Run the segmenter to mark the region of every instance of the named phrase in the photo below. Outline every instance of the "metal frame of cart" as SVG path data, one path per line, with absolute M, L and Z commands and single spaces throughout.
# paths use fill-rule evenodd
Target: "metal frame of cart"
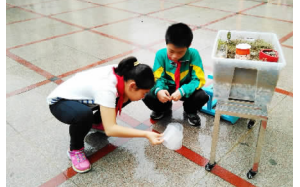
M 222 114 L 236 116 L 243 118 L 252 119 L 257 121 L 255 122 L 260 124 L 259 136 L 258 136 L 256 149 L 253 166 L 252 167 L 247 174 L 247 177 L 250 179 L 254 177 L 258 171 L 259 162 L 264 141 L 265 131 L 266 130 L 268 117 L 267 112 L 267 107 L 260 107 L 254 106 L 245 102 L 239 102 L 232 101 L 228 102 L 219 102 L 215 110 L 215 117 L 212 138 L 212 142 L 210 158 L 209 163 L 205 167 L 206 171 L 211 171 L 215 165 L 216 151 L 219 134 L 219 128 L 220 118 Z

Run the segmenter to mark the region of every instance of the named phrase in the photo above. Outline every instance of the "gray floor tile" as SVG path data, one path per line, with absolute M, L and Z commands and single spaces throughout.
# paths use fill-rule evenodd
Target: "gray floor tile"
M 161 145 L 157 146 L 150 146 L 148 140 L 137 138 L 131 140 L 110 154 L 96 162 L 93 167 L 93 171 L 86 174 L 84 179 L 79 175 L 73 176 L 73 182 L 78 185 L 85 185 L 92 186 L 102 184 L 102 185 L 117 186 L 122 183 L 125 186 L 170 186 L 168 185 L 177 186 L 181 186 L 185 184 L 191 186 L 195 184 L 195 181 L 205 175 L 205 170 L 197 165 L 187 160 L 182 160 L 180 155 L 167 149 Z
M 119 38 L 132 42 L 139 45 L 145 45 L 150 44 L 157 41 L 163 40 L 164 38 L 165 31 L 169 25 L 169 23 L 165 21 L 147 17 L 143 16 L 141 17 L 140 17 L 128 20 L 122 22 L 109 25 L 101 27 L 94 29 L 102 33 L 105 33 L 113 36 Z M 132 27 L 125 27 L 128 25 L 132 25 Z M 151 30 L 151 34 L 149 34 L 148 30 Z
M 23 21 L 27 19 L 38 18 L 36 17 L 40 17 L 42 16 L 32 13 L 28 12 L 18 8 L 11 8 L 6 11 L 6 24 L 7 24 L 18 21 Z
M 293 7 L 283 6 L 279 6 L 275 4 L 273 4 L 267 3 L 263 5 L 246 11 L 242 13 L 261 16 L 272 18 L 281 19 L 279 20 L 293 21 Z M 267 9 L 270 11 L 265 11 Z
M 34 4 L 33 6 L 27 7 L 25 7 L 35 12 L 41 13 L 41 14 L 45 15 L 49 15 L 61 13 L 68 11 L 73 11 L 79 9 L 91 7 L 95 6 L 95 5 L 82 1 L 65 0 L 63 1 L 54 1 L 46 2 L 42 4 Z
M 275 20 L 270 20 L 266 23 L 264 18 L 253 17 L 244 15 L 236 15 L 226 19 L 206 26 L 208 28 L 218 30 L 237 30 L 257 32 L 269 32 L 277 34 L 278 39 L 279 39 L 285 36 L 291 32 L 293 24 L 291 23 L 283 22 Z
M 61 44 L 75 49 L 79 51 L 90 55 L 97 58 L 104 59 L 135 49 L 136 47 L 104 36 L 87 31 L 79 33 L 78 33 L 66 36 L 66 37 L 61 38 L 57 38 L 57 41 Z M 87 45 L 83 45 L 82 43 L 89 44 Z
M 62 14 L 54 16 L 53 17 L 72 23 L 78 25 L 89 28 L 112 22 L 118 21 L 127 18 L 137 17 L 137 14 L 131 13 L 124 11 L 119 10 L 112 8 L 106 7 L 100 6 L 102 7 L 97 7 L 78 11 Z M 93 19 L 96 17 L 101 17 L 101 19 Z
M 277 87 L 288 91 L 293 92 L 293 56 L 293 49 L 285 48 L 287 47 L 282 47 L 283 53 L 284 53 L 284 57 L 286 62 L 286 66 L 284 67 L 283 68 L 280 73 L 278 82 L 277 83 Z
M 52 165 L 41 153 L 36 147 L 28 142 L 25 137 L 19 135 L 12 138 L 8 137 L 7 145 L 6 160 L 6 186 L 38 186 L 42 184 L 56 175 L 60 172 L 58 168 Z
M 130 11 L 139 13 L 144 14 L 156 11 L 161 11 L 168 8 L 176 6 L 177 5 L 170 2 L 161 2 L 158 0 L 150 1 L 152 0 L 128 0 L 130 1 L 116 3 L 108 6 L 113 7 L 114 7 L 127 10 L 131 10 Z
M 79 30 L 78 28 L 47 18 L 41 18 L 39 19 L 32 20 L 24 22 L 23 22 L 16 24 L 7 25 L 6 28 L 6 41 L 7 39 L 6 46 L 7 48 L 36 41 L 47 38 L 59 35 L 68 33 L 74 31 Z M 33 27 L 30 25 L 38 25 L 37 27 Z
M 290 38 L 281 44 L 290 45 L 288 46 L 293 46 L 293 37 Z
M 17 0 L 7 0 L 6 3 L 7 3 L 18 6 L 26 5 L 36 3 L 44 2 L 45 1 L 49 1 L 47 0 L 25 0 L 21 1 Z
M 53 83 L 44 85 L 29 92 L 26 92 L 18 95 L 7 98 L 6 103 L 6 119 L 9 124 L 14 128 L 20 132 L 27 130 L 29 130 L 39 124 L 52 118 L 52 114 L 50 112 L 49 107 L 46 101 L 46 98 L 55 87 Z
M 196 3 L 191 3 L 191 5 L 195 5 L 205 7 L 209 7 L 209 8 L 222 10 L 236 12 L 241 11 L 245 9 L 249 8 L 256 5 L 260 4 L 259 2 L 249 1 L 244 1 L 242 2 L 238 0 L 233 0 L 216 1 L 217 0 L 211 1 L 207 0 L 203 0 Z
M 195 25 L 200 26 L 229 15 L 231 13 L 222 12 L 210 9 L 200 8 L 202 7 L 181 6 L 183 7 L 170 9 L 163 12 L 156 13 L 150 15 L 178 22 L 183 22 L 187 24 Z M 210 16 L 204 16 L 208 14 L 212 15 Z M 185 14 L 188 12 L 190 14 Z
M 37 83 L 43 81 L 47 79 L 45 77 L 26 67 L 18 63 L 18 64 L 8 68 L 7 70 L 6 68 L 6 80 L 7 78 L 6 87 L 6 93 L 10 93 L 11 92 Z

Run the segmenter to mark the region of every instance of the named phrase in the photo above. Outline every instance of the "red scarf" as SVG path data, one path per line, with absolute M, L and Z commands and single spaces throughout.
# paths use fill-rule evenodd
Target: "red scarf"
M 119 110 L 119 115 L 121 115 L 121 113 L 124 97 L 124 80 L 123 76 L 119 76 L 119 75 L 115 73 L 115 68 L 113 68 L 114 75 L 116 76 L 117 80 L 117 85 L 116 85 L 119 98 L 118 103 L 116 105 L 116 115 Z
M 181 62 L 177 61 L 175 61 L 171 60 L 174 62 L 178 65 L 177 66 L 175 73 L 175 80 L 176 88 L 177 90 L 180 86 L 180 72 Z M 168 57 L 171 61 L 170 57 L 169 56 Z

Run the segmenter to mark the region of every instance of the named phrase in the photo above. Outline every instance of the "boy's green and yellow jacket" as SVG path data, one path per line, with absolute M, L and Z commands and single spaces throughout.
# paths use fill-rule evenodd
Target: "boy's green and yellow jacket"
M 182 96 L 187 98 L 196 90 L 200 89 L 205 83 L 205 76 L 201 58 L 197 50 L 193 48 L 188 48 L 185 54 L 179 61 L 181 62 L 180 75 L 180 85 L 179 90 Z M 167 54 L 167 50 L 168 49 L 164 48 L 158 51 L 157 51 L 154 63 L 153 69 L 155 80 L 156 81 L 155 86 L 151 89 L 151 93 L 156 96 L 157 92 L 160 90 L 167 90 L 171 87 L 175 87 L 175 76 L 174 76 L 176 69 L 177 65 L 168 58 Z

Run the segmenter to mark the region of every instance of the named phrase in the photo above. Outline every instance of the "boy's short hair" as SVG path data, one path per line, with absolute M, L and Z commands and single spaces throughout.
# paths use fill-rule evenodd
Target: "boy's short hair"
M 168 27 L 168 28 L 165 35 L 166 44 L 172 44 L 176 46 L 177 47 L 189 47 L 191 43 L 193 38 L 193 34 L 191 29 L 186 24 L 182 23 L 177 23 Z

